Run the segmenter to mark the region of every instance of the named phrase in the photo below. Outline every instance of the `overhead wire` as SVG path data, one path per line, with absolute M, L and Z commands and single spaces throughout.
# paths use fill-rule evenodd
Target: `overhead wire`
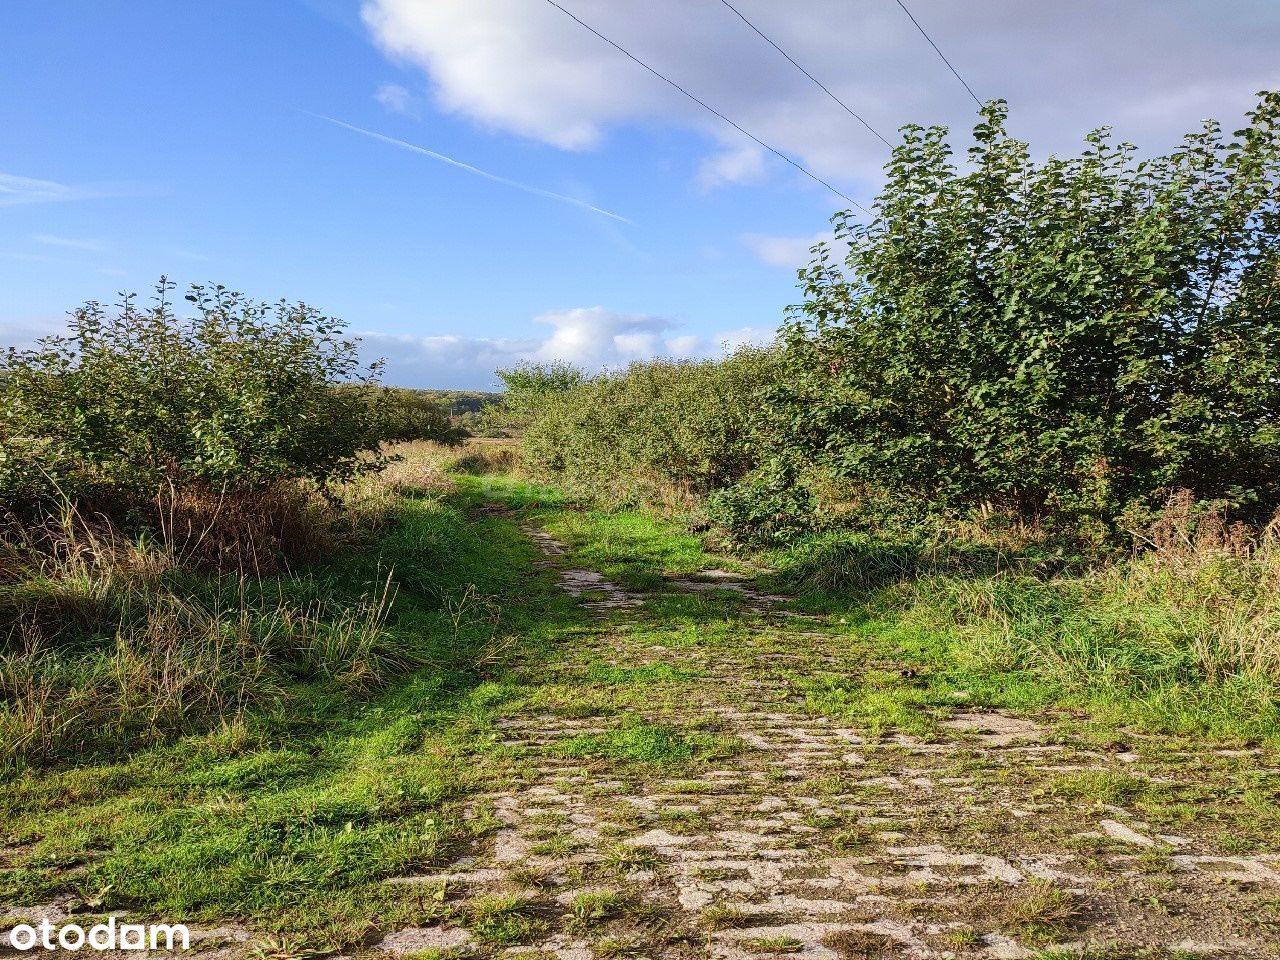
M 970 86 L 964 79 L 912 13 L 903 0 L 895 0 L 917 29 L 935 51 L 958 81 L 962 84 L 979 108 L 983 107 L 983 103 Z
M 864 118 L 856 112 L 781 47 L 750 20 L 729 0 L 720 1 L 752 30 L 804 75 L 815 84 L 830 98 L 888 147 L 892 148 L 893 144 Z
M 797 161 L 750 132 L 721 112 L 708 104 L 681 85 L 665 75 L 578 17 L 555 0 L 545 1 L 601 40 L 608 44 L 651 74 L 675 89 L 683 95 L 798 171 L 870 216 L 872 212 L 852 198 L 842 192 Z

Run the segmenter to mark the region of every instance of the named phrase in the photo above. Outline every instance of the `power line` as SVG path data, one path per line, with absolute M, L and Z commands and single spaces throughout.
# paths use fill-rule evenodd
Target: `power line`
M 976 104 L 981 108 L 983 104 L 966 81 L 962 77 L 933 40 L 920 24 L 902 0 L 895 0 L 907 15 L 920 33 L 926 39 L 959 82 L 963 85 Z
M 892 148 L 893 144 L 860 115 L 853 110 L 776 43 L 753 23 L 749 20 L 728 0 L 720 0 L 723 4 L 737 16 L 745 24 L 816 85 L 834 101 L 888 147 Z
M 667 77 L 585 22 L 554 0 L 546 0 L 549 4 L 557 9 L 594 35 L 616 49 L 628 58 L 681 93 L 686 97 L 731 126 L 736 130 L 833 193 L 868 215 L 872 215 L 869 210 L 809 170 L 798 162 L 757 137 L 674 81 Z

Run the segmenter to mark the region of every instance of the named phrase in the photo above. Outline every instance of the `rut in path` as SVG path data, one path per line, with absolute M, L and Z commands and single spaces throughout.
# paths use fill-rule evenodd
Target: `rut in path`
M 1024 958 L 1055 945 L 1075 957 L 1271 956 L 1275 942 L 1258 905 L 1280 895 L 1280 856 L 1226 853 L 1212 836 L 1162 836 L 1124 807 L 1067 801 L 1044 788 L 1061 775 L 1152 776 L 1134 753 L 1096 751 L 1054 739 L 1045 725 L 997 712 L 952 712 L 935 737 L 880 736 L 808 710 L 793 680 L 805 670 L 857 671 L 838 641 L 815 624 L 773 610 L 775 598 L 761 596 L 722 572 L 670 584 L 736 624 L 732 642 L 698 642 L 699 627 L 678 643 L 656 643 L 645 625 L 645 596 L 622 589 L 593 571 L 566 569 L 563 548 L 543 532 L 530 531 L 565 589 L 596 614 L 601 626 L 530 680 L 586 690 L 601 667 L 625 673 L 661 667 L 686 680 L 656 687 L 626 701 L 626 715 L 540 701 L 500 721 L 503 742 L 512 750 L 515 784 L 477 799 L 469 815 L 494 818 L 496 827 L 474 852 L 442 870 L 393 882 L 431 885 L 453 908 L 453 921 L 391 933 L 378 947 L 397 955 L 433 949 L 445 955 L 554 957 L 567 960 L 615 957 L 808 958 Z M 684 734 L 707 747 L 686 772 L 592 756 L 572 748 L 616 735 L 628 725 Z

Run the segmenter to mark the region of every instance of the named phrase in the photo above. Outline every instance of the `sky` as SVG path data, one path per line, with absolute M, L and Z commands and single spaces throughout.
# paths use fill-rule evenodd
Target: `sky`
M 120 291 L 148 292 L 163 273 L 179 283 L 217 282 L 263 300 L 302 300 L 348 322 L 368 355 L 387 358 L 387 382 L 413 386 L 489 389 L 497 367 L 559 358 L 596 370 L 654 356 L 705 357 L 744 342 L 766 342 L 798 294 L 795 272 L 845 201 L 667 86 L 543 0 L 45 0 L 0 4 L 0 346 L 23 345 L 61 329 L 67 312 L 87 299 L 113 303 Z M 1280 2 L 1260 0 L 905 0 L 913 13 L 979 97 L 1009 100 L 1011 129 L 1041 155 L 1074 151 L 1087 130 L 1106 124 L 1146 153 L 1164 152 L 1208 116 L 1234 129 L 1260 89 L 1280 87 Z M 871 204 L 889 148 L 749 28 L 722 0 L 559 0 L 562 6 L 847 196 Z M 888 140 L 903 123 L 947 124 L 963 149 L 976 105 L 894 0 L 733 0 L 736 8 Z

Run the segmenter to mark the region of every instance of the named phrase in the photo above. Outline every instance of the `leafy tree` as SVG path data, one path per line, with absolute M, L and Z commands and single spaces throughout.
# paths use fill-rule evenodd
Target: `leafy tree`
M 586 382 L 588 378 L 584 371 L 570 363 L 559 360 L 544 364 L 522 362 L 511 368 L 497 370 L 497 374 L 505 389 L 500 403 L 486 410 L 488 432 L 519 433 L 538 418 L 548 403 L 557 396 L 570 391 Z
M 390 442 L 424 440 L 450 445 L 458 445 L 466 435 L 465 431 L 453 425 L 446 411 L 447 407 L 435 392 L 391 387 L 380 387 L 366 391 L 369 401 L 374 405 L 378 422 L 378 433 L 382 440 Z
M 114 513 L 154 496 L 160 486 L 200 484 L 227 492 L 249 492 L 280 481 L 305 478 L 324 485 L 377 467 L 378 419 L 359 391 L 334 389 L 339 385 L 376 383 L 379 366 L 363 367 L 342 323 L 304 304 L 256 302 L 220 286 L 193 286 L 186 298 L 194 307 L 194 316 L 177 316 L 168 299 L 174 285 L 161 279 L 153 305 L 142 308 L 130 294 L 113 313 L 94 301 L 72 313 L 69 336 L 46 339 L 33 349 L 8 351 L 0 394 L 0 497 L 9 510 L 30 512 L 60 494 Z
M 1007 135 L 1002 101 L 984 107 L 965 168 L 956 168 L 944 128 L 905 127 L 871 223 L 858 223 L 849 212 L 835 218 L 837 238 L 849 245 L 842 263 L 826 244 L 801 276 L 805 298 L 784 329 L 783 372 L 770 396 L 778 428 L 761 437 L 766 470 L 723 499 L 738 524 L 775 522 L 779 531 L 824 520 L 798 515 L 822 508 L 793 483 L 816 464 L 854 500 L 864 519 L 996 511 L 1106 530 L 1181 487 L 1243 518 L 1263 520 L 1280 506 L 1280 93 L 1264 93 L 1246 128 L 1229 138 L 1211 121 L 1168 156 L 1138 162 L 1131 144 L 1114 144 L 1106 128 L 1089 135 L 1081 155 L 1035 163 L 1026 144 Z

